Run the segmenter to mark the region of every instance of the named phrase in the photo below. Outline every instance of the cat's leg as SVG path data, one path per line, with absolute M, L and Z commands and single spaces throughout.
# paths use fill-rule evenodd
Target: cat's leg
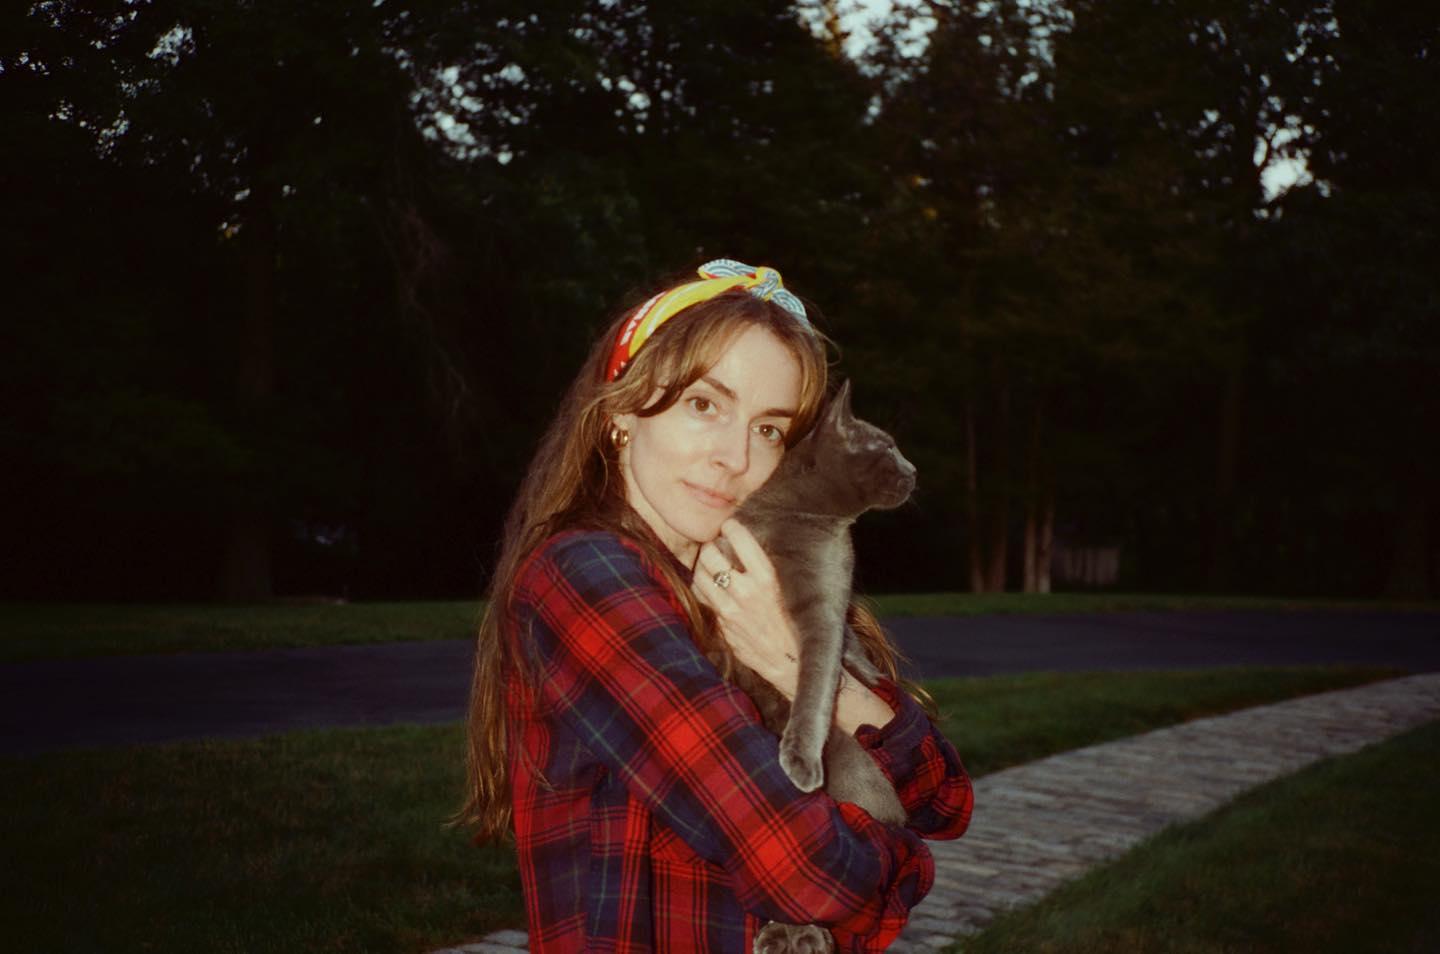
M 815 925 L 793 925 L 771 922 L 758 932 L 753 946 L 754 954 L 828 954 L 836 949 L 833 938 L 828 930 Z
M 831 602 L 817 600 L 809 605 L 790 609 L 799 637 L 798 656 L 799 668 L 796 693 L 790 708 L 790 718 L 781 739 L 780 761 L 787 774 L 799 789 L 808 792 L 820 788 L 824 781 L 823 749 L 832 724 L 841 674 L 841 645 L 845 628 L 842 606 L 837 608 Z
M 847 624 L 845 628 L 844 654 L 843 659 L 844 665 L 862 681 L 867 685 L 873 687 L 881 677 L 879 670 L 873 665 L 853 629 Z
M 837 727 L 833 727 L 825 749 L 826 792 L 837 802 L 848 802 L 858 805 L 877 821 L 890 824 L 904 824 L 907 818 L 905 811 L 890 780 L 855 738 Z

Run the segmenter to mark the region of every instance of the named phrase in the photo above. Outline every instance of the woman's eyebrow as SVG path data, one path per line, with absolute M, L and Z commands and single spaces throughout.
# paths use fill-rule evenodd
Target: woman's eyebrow
M 728 399 L 732 401 L 738 401 L 738 396 L 735 391 L 717 379 L 712 376 L 707 374 L 702 376 L 700 380 L 715 389 Z
M 734 390 L 710 375 L 703 375 L 700 380 L 715 389 L 732 402 L 738 402 L 738 396 Z M 793 418 L 797 416 L 798 411 L 794 409 L 770 408 L 757 416 L 762 417 L 776 417 Z

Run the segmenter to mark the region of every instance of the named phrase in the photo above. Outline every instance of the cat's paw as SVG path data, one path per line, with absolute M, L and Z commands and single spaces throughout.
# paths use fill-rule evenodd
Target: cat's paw
M 802 747 L 787 737 L 782 739 L 780 750 L 780 763 L 792 782 L 803 792 L 815 791 L 823 785 L 824 779 L 823 761 L 819 756 L 802 751 Z
M 758 932 L 753 947 L 754 954 L 828 954 L 836 949 L 829 931 L 814 925 L 790 925 L 772 922 Z

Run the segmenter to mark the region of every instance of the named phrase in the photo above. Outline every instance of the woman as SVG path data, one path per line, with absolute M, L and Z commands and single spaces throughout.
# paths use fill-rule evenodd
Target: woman
M 701 267 L 701 279 L 663 291 L 609 329 L 596 344 L 542 442 L 510 514 L 479 638 L 471 704 L 468 818 L 485 838 L 515 833 L 533 951 L 747 951 L 766 920 L 826 925 L 842 950 L 881 950 L 898 932 L 933 880 L 933 862 L 919 837 L 957 837 L 968 823 L 972 792 L 960 760 L 914 700 L 887 681 L 874 691 L 846 677 L 835 720 L 867 746 L 894 783 L 909 816 L 906 828 L 881 825 L 857 807 L 796 789 L 778 764 L 778 739 L 764 728 L 752 703 L 706 658 L 737 659 L 793 695 L 796 637 L 783 611 L 769 560 L 730 514 L 770 473 L 816 417 L 826 386 L 824 343 L 776 271 L 723 260 Z M 880 667 L 894 675 L 894 655 L 876 626 L 866 642 Z M 745 569 L 729 565 L 712 541 L 723 532 Z

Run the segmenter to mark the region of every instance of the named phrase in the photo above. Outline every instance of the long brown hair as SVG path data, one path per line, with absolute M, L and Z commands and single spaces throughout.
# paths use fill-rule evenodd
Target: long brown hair
M 613 530 L 638 543 L 686 608 L 690 629 L 702 651 L 724 647 L 713 613 L 701 606 L 661 545 L 627 501 L 610 432 L 615 414 L 657 415 L 673 405 L 687 388 L 715 364 L 733 339 L 748 327 L 763 326 L 792 351 L 801 367 L 801 394 L 797 416 L 786 437 L 791 445 L 809 430 L 824 400 L 827 374 L 825 339 L 778 306 L 736 289 L 690 307 L 659 327 L 616 382 L 603 381 L 605 362 L 626 315 L 622 315 L 599 337 L 538 447 L 508 515 L 477 641 L 468 720 L 467 798 L 454 821 L 475 827 L 477 842 L 509 835 L 512 809 L 507 748 L 508 719 L 505 694 L 507 680 L 530 678 L 523 648 L 502 631 L 521 564 L 550 536 L 563 530 L 579 528 Z M 894 674 L 894 653 L 877 625 L 861 634 L 880 667 Z

